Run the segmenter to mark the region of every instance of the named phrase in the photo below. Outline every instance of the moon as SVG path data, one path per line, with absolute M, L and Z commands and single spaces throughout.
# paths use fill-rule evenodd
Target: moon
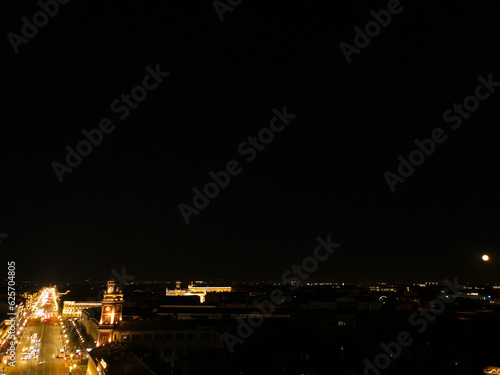
M 485 254 L 482 256 L 482 260 L 486 262 L 490 260 L 488 259 L 490 259 L 488 255 Z

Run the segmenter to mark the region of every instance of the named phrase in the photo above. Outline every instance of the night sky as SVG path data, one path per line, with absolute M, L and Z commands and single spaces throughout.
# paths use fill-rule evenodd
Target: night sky
M 7 34 L 22 35 L 23 16 L 30 20 L 42 8 L 34 1 L 6 1 L 2 6 L 3 97 L 0 126 L 0 233 L 9 234 L 0 244 L 2 259 L 17 261 L 17 278 L 45 282 L 106 280 L 112 268 L 125 269 L 139 280 L 280 280 L 283 272 L 312 254 L 319 236 L 342 244 L 311 276 L 311 281 L 439 281 L 457 276 L 461 281 L 500 281 L 497 272 L 500 268 L 498 140 L 500 88 L 481 89 L 481 94 L 490 93 L 457 129 L 443 119 L 443 113 L 476 92 L 479 76 L 500 82 L 499 4 L 492 2 L 460 2 L 401 1 L 398 12 L 348 63 L 339 45 L 344 42 L 354 46 L 355 27 L 362 29 L 374 19 L 370 12 L 388 9 L 388 2 L 316 3 L 280 1 L 266 2 L 243 1 L 220 19 L 211 1 L 143 2 L 85 2 L 74 0 L 59 6 L 58 13 L 16 52 Z M 201 190 L 211 179 L 208 172 L 224 170 L 235 159 L 242 171 L 186 225 L 178 207 L 182 203 L 193 206 L 193 187 Z M 434 128 L 442 128 L 448 136 L 392 193 L 384 176 L 385 171 L 397 173 L 400 154 L 406 159 L 416 147 L 414 139 L 430 138 Z M 105 117 L 116 127 L 69 173 L 64 173 L 59 183 L 52 162 L 65 163 L 67 149 L 85 139 L 82 131 L 96 129 Z M 275 110 L 282 111 L 297 115 L 249 163 L 237 148 L 271 122 Z M 148 67 L 155 69 L 170 73 L 123 120 L 111 104 L 143 82 Z M 479 256 L 490 253 L 491 261 L 484 264 Z

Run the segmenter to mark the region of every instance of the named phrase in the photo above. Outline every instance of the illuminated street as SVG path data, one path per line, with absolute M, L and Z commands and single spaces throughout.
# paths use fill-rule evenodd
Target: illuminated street
M 32 306 L 19 312 L 20 318 L 20 338 L 16 350 L 16 367 L 9 367 L 6 373 L 10 375 L 18 374 L 21 375 L 39 374 L 56 375 L 68 374 L 71 366 L 77 365 L 72 371 L 73 374 L 84 374 L 86 369 L 82 366 L 78 366 L 78 362 L 71 359 L 69 352 L 67 357 L 63 356 L 66 339 L 63 324 L 60 320 L 57 314 L 57 302 L 54 289 L 43 289 L 38 294 L 36 301 L 32 301 Z

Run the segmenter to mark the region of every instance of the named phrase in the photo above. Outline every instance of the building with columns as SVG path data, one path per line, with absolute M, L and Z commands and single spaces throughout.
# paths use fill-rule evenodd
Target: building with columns
M 82 318 L 82 311 L 94 307 L 101 307 L 101 301 L 64 301 L 62 313 L 63 318 Z
M 207 286 L 195 285 L 198 283 L 193 283 L 189 284 L 187 289 L 181 289 L 181 282 L 179 279 L 176 283 L 176 289 L 166 289 L 166 296 L 197 296 L 200 298 L 200 302 L 203 303 L 205 302 L 205 297 L 207 293 L 212 292 L 218 293 L 225 292 L 231 292 L 232 288 L 228 286 L 223 286 L 211 287 Z

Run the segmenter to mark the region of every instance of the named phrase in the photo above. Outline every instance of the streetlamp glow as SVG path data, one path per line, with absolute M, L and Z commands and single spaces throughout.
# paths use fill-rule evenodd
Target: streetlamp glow
M 486 254 L 485 254 L 482 256 L 482 260 L 486 262 L 489 261 L 489 256 Z

